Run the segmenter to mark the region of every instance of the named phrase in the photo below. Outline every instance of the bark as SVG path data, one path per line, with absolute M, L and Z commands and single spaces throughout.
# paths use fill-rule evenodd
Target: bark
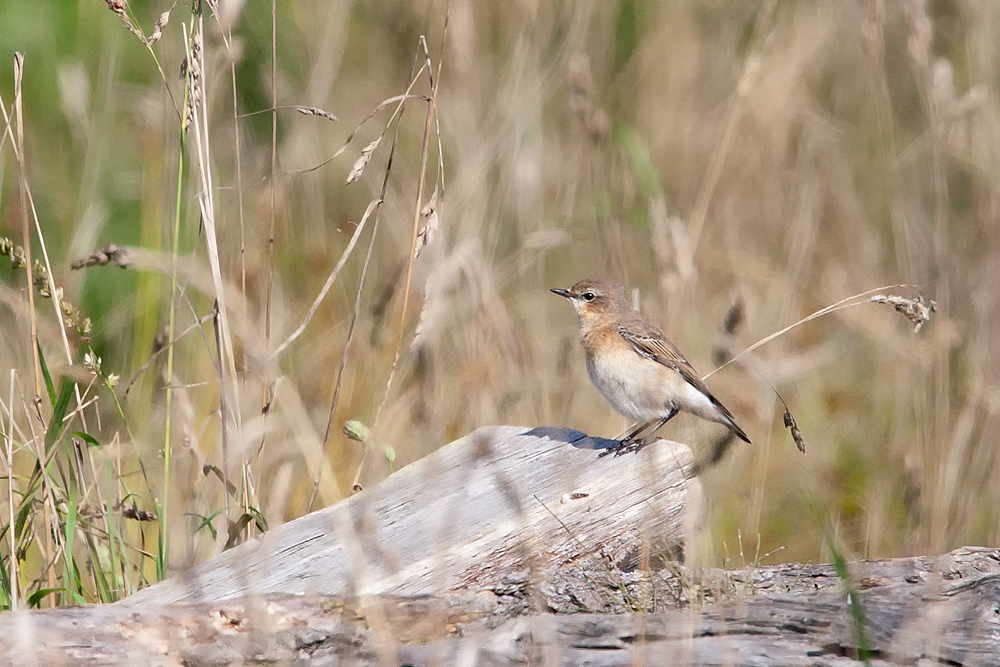
M 380 665 L 849 665 L 866 656 L 872 664 L 1000 665 L 1000 550 L 969 547 L 942 556 L 855 562 L 842 577 L 832 565 L 787 564 L 733 570 L 695 569 L 680 564 L 685 533 L 694 530 L 701 504 L 689 448 L 662 440 L 631 456 L 598 458 L 595 450 L 610 443 L 568 430 L 498 427 L 477 431 L 341 503 L 289 523 L 117 604 L 0 614 L 0 662 L 13 665 L 40 664 L 222 665 L 227 664 Z
M 701 484 L 692 474 L 692 453 L 686 445 L 661 440 L 629 456 L 597 458 L 597 450 L 612 443 L 571 430 L 501 426 L 481 429 L 398 471 L 382 482 L 337 504 L 288 523 L 131 597 L 130 604 L 142 605 L 189 601 L 215 601 L 252 594 L 307 594 L 346 597 L 380 595 L 417 595 L 492 588 L 509 578 L 523 577 L 530 569 L 539 579 L 585 560 L 598 560 L 620 569 L 633 569 L 645 560 L 677 560 L 682 554 L 685 532 L 695 530 L 701 508 Z
M 938 558 L 919 557 L 851 563 L 849 582 L 840 579 L 832 566 L 788 564 L 751 569 L 694 571 L 680 566 L 651 573 L 608 570 L 566 570 L 536 588 L 528 580 L 473 594 L 454 593 L 416 598 L 376 597 L 348 600 L 316 596 L 252 596 L 228 601 L 174 604 L 110 605 L 0 614 L 0 659 L 5 664 L 227 665 L 234 664 L 367 665 L 778 665 L 854 665 L 860 649 L 868 649 L 871 664 L 1000 666 L 1000 549 L 964 548 Z M 620 611 L 635 603 L 657 611 Z M 603 606 L 586 609 L 581 600 L 599 601 Z M 848 603 L 847 586 L 855 592 L 855 602 Z

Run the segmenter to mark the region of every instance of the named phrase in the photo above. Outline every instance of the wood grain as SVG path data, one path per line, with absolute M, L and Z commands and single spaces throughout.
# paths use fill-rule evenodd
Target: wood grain
M 542 581 L 552 572 L 578 564 L 581 559 L 597 559 L 607 566 L 628 571 L 648 557 L 655 563 L 681 557 L 685 532 L 695 531 L 701 509 L 701 491 L 698 479 L 688 478 L 693 460 L 689 447 L 662 439 L 628 456 L 597 458 L 598 451 L 615 443 L 566 429 L 501 426 L 481 429 L 392 474 L 388 479 L 339 503 L 273 529 L 265 535 L 131 596 L 125 604 L 139 606 L 187 601 L 216 601 L 248 595 L 301 594 L 352 597 L 357 596 L 442 594 L 450 591 L 487 589 L 532 574 L 533 580 Z
M 479 430 L 340 503 L 287 524 L 116 604 L 0 614 L 0 664 L 220 665 L 235 664 L 368 665 L 548 665 L 608 667 L 622 665 L 856 665 L 863 654 L 877 667 L 894 664 L 1000 667 L 1000 549 L 968 547 L 943 555 L 849 563 L 846 581 L 829 565 L 786 564 L 728 570 L 690 568 L 665 558 L 680 555 L 684 535 L 694 530 L 702 503 L 689 448 L 662 440 L 631 456 L 598 458 L 596 450 L 614 443 L 567 430 L 496 427 Z
M 597 569 L 563 570 L 537 592 L 542 610 L 527 613 L 515 586 L 474 594 L 465 592 L 417 598 L 378 597 L 360 601 L 311 596 L 250 597 L 218 602 L 142 606 L 110 605 L 0 614 L 0 664 L 213 665 L 242 664 L 359 665 L 545 665 L 607 667 L 633 665 L 760 665 L 854 667 L 860 647 L 868 647 L 871 666 L 906 665 L 1000 666 L 1000 549 L 964 548 L 938 558 L 919 557 L 850 563 L 851 582 L 863 609 L 860 639 L 842 581 L 830 565 L 785 564 L 736 570 L 690 570 L 682 566 L 650 573 L 625 573 Z M 571 599 L 589 597 L 608 601 L 603 613 L 550 613 Z M 655 611 L 621 613 L 621 603 L 647 602 Z

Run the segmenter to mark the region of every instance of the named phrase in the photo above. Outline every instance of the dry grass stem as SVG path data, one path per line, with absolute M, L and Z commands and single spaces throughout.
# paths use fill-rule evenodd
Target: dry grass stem
M 17 139 L 11 138 L 17 162 L 20 200 L 20 211 L 22 222 L 22 238 L 29 309 L 30 341 L 33 361 L 34 403 L 39 422 L 44 423 L 40 410 L 42 390 L 41 373 L 38 348 L 37 323 L 33 285 L 31 246 L 31 225 L 28 213 L 28 184 L 23 149 L 23 130 L 24 122 L 22 104 L 21 86 L 24 58 L 22 53 L 16 53 L 14 59 L 15 96 L 12 116 L 16 121 L 13 126 L 17 133 Z M 7 115 L 6 107 L 4 107 L 5 119 Z
M 13 409 L 14 401 L 14 388 L 17 381 L 16 369 L 11 368 L 9 374 L 8 396 L 6 405 L 0 405 L 7 412 L 7 423 L 3 425 L 3 415 L 0 413 L 0 432 L 3 436 L 6 456 L 6 472 L 8 481 L 13 479 L 15 422 Z M 15 484 L 7 483 L 7 528 L 9 547 L 9 554 L 17 554 L 18 531 L 15 521 L 15 504 L 14 500 Z M 10 604 L 11 610 L 16 611 L 21 604 L 20 581 L 20 562 L 18 558 L 12 557 L 7 559 L 9 567 L 8 576 L 11 583 L 10 598 Z
M 327 159 L 313 166 L 299 169 L 289 170 L 283 173 L 290 174 L 303 174 L 315 171 L 330 163 L 345 152 L 362 127 L 381 110 L 393 104 L 397 105 L 385 125 L 386 129 L 391 126 L 401 112 L 406 101 L 411 99 L 416 100 L 429 101 L 426 96 L 409 94 L 409 90 L 418 82 L 423 69 L 422 67 L 411 79 L 410 84 L 405 94 L 395 96 L 385 99 L 374 108 L 367 115 L 355 128 L 337 151 Z M 362 160 L 359 158 L 355 165 Z M 378 140 L 371 142 L 377 144 Z
M 821 309 L 778 331 L 758 341 L 742 351 L 703 377 L 703 381 L 707 379 L 753 351 L 792 330 L 802 325 L 835 311 L 872 302 L 877 300 L 873 294 L 895 288 L 901 288 L 920 289 L 916 286 L 901 284 L 897 284 L 872 289 L 858 294 L 853 295 Z
M 382 203 L 381 200 L 373 200 L 368 206 L 360 221 L 356 226 L 349 242 L 336 265 L 329 275 L 321 290 L 314 300 L 302 323 L 272 352 L 272 358 L 276 357 L 301 335 L 313 317 L 332 286 L 353 250 L 369 218 L 378 206 Z
M 381 219 L 382 204 L 388 190 L 393 161 L 398 143 L 407 95 L 400 96 L 399 104 L 383 130 L 382 135 L 387 132 L 393 120 L 396 120 L 381 186 L 380 194 L 375 208 L 371 234 L 364 262 L 363 262 L 346 339 L 338 366 L 323 439 L 324 448 L 328 447 L 333 431 L 345 371 L 350 357 L 350 353 L 356 327 L 361 311 L 362 298 L 372 260 Z M 312 490 L 306 507 L 307 511 L 311 510 L 319 492 L 320 476 L 323 470 L 318 470 L 313 480 Z M 355 129 L 344 144 L 339 152 L 345 150 L 357 130 Z M 366 460 L 364 454 L 355 477 L 359 477 Z M 408 91 L 416 84 L 417 78 L 411 73 Z M 356 481 L 350 485 L 353 494 L 355 488 L 361 489 Z M 375 112 L 370 112 L 363 123 L 373 116 Z M 416 75 L 423 71 L 422 66 Z
M 437 82 L 435 79 L 425 37 L 421 36 L 420 41 L 423 48 L 431 93 L 426 112 L 419 173 L 413 215 L 411 242 L 406 269 L 398 331 L 393 360 L 382 396 L 375 413 L 373 421 L 373 430 L 377 429 L 381 413 L 388 398 L 400 357 L 410 294 L 414 262 L 418 240 L 420 215 L 423 208 L 423 198 L 430 148 L 430 140 L 434 125 L 437 97 L 439 87 L 442 61 L 438 62 Z M 446 13 L 442 44 L 442 48 L 447 34 L 448 19 Z M 443 160 L 443 156 L 439 155 L 438 160 Z

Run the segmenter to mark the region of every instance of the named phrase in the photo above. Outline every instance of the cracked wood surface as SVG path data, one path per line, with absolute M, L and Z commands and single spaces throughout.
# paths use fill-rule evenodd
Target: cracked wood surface
M 252 594 L 303 594 L 341 596 L 440 594 L 447 591 L 487 589 L 531 569 L 537 576 L 575 565 L 582 559 L 600 559 L 609 566 L 628 569 L 646 558 L 675 560 L 683 548 L 685 531 L 694 531 L 701 511 L 701 483 L 692 474 L 693 455 L 686 445 L 662 439 L 629 456 L 598 458 L 599 450 L 614 443 L 565 428 L 485 427 L 436 451 L 348 499 L 268 531 L 265 535 L 133 595 L 125 604 L 142 605 L 189 601 L 215 601 Z
M 228 664 L 377 665 L 543 665 L 609 667 L 631 665 L 855 665 L 860 642 L 842 582 L 830 565 L 783 564 L 744 570 L 688 570 L 682 566 L 651 573 L 589 570 L 559 572 L 545 585 L 504 586 L 477 594 L 457 593 L 417 598 L 378 597 L 350 600 L 313 596 L 271 596 L 212 602 L 144 606 L 110 605 L 0 614 L 0 660 L 11 665 L 41 664 L 222 665 Z M 942 556 L 865 561 L 850 564 L 851 582 L 861 603 L 863 636 L 872 664 L 1000 666 L 1000 549 L 963 548 Z M 589 586 L 592 598 L 609 600 L 603 612 L 553 613 Z M 613 613 L 630 600 L 644 602 L 657 611 Z M 672 591 L 650 605 L 657 589 Z
M 786 564 L 731 570 L 689 568 L 668 559 L 681 553 L 685 533 L 695 530 L 701 504 L 700 483 L 690 476 L 693 456 L 685 445 L 661 440 L 630 456 L 598 459 L 595 450 L 612 443 L 566 429 L 482 428 L 344 501 L 290 523 L 113 605 L 0 614 L 0 664 L 222 665 L 226 664 L 381 665 L 854 665 L 860 648 L 870 649 L 870 664 L 1000 666 L 1000 550 L 968 547 L 943 556 L 862 561 L 849 564 L 849 582 L 842 581 L 831 565 Z M 848 586 L 860 604 L 848 603 Z

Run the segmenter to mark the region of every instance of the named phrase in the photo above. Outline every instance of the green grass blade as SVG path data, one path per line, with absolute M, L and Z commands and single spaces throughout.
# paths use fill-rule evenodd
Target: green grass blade
M 66 514 L 64 522 L 64 543 L 65 547 L 63 569 L 63 588 L 69 596 L 77 596 L 80 589 L 79 572 L 75 565 L 73 552 L 75 532 L 78 516 L 78 489 L 75 483 L 71 483 L 67 496 Z
M 61 587 L 55 587 L 51 588 L 43 588 L 38 590 L 28 597 L 26 601 L 27 605 L 31 608 L 38 608 L 41 601 L 46 597 L 53 594 L 61 592 L 65 589 Z
M 0 558 L 0 611 L 6 611 L 12 609 L 13 603 L 12 589 L 10 579 L 8 575 L 7 562 L 15 556 L 11 555 L 6 558 Z
M 45 451 L 49 452 L 54 444 L 59 441 L 63 433 L 64 425 L 64 421 L 76 383 L 70 379 L 64 379 L 61 388 L 59 395 L 53 407 L 53 413 L 45 437 Z
M 49 398 L 50 405 L 55 405 L 57 400 L 56 394 L 52 378 L 50 373 L 40 344 L 37 345 L 40 366 Z

